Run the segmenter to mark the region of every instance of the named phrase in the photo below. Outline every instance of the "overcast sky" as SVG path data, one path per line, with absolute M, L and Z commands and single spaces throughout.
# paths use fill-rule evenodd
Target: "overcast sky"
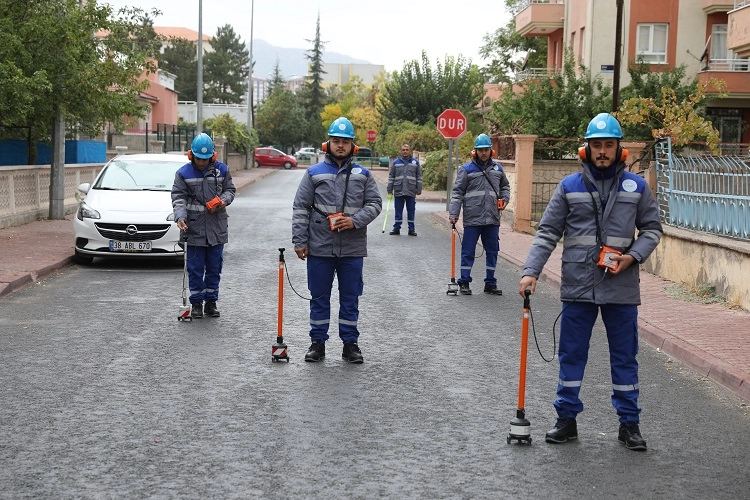
M 503 1 L 390 0 L 348 1 L 290 0 L 254 0 L 254 23 L 251 18 L 251 0 L 202 0 L 202 30 L 205 35 L 214 35 L 218 26 L 230 24 L 244 42 L 249 42 L 252 28 L 252 37 L 280 47 L 309 49 L 315 36 L 315 24 L 319 12 L 321 23 L 321 37 L 327 51 L 342 53 L 371 63 L 384 65 L 387 71 L 401 70 L 404 62 L 421 58 L 421 51 L 425 50 L 432 64 L 448 55 L 469 57 L 478 66 L 484 65 L 478 51 L 483 44 L 483 36 L 506 24 L 511 15 L 505 12 Z M 146 9 L 157 7 L 163 14 L 154 20 L 156 26 L 186 27 L 198 31 L 199 0 L 97 0 L 117 8 L 131 6 Z

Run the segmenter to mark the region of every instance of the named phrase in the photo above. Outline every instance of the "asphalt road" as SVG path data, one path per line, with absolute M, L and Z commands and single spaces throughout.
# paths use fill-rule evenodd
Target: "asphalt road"
M 382 234 L 382 217 L 369 226 L 370 255 L 365 261 L 365 292 L 360 302 L 360 343 L 366 363 L 353 366 L 342 361 L 335 323 L 323 363 L 303 363 L 308 345 L 308 303 L 294 293 L 307 297 L 305 265 L 291 249 L 291 201 L 303 171 L 280 171 L 244 190 L 230 208 L 230 241 L 226 251 L 219 306 L 223 317 L 178 323 L 182 270 L 181 263 L 97 261 L 90 267 L 75 266 L 0 300 L 0 498 L 745 498 L 750 487 L 750 414 L 737 397 L 641 343 L 642 432 L 650 448 L 645 454 L 626 450 L 617 440 L 617 419 L 611 404 L 607 346 L 601 323 L 597 323 L 582 394 L 586 409 L 579 417 L 579 441 L 563 445 L 545 444 L 543 433 L 553 425 L 557 363 L 541 360 L 533 335 L 529 347 L 525 406 L 533 438 L 532 445 L 505 443 L 517 407 L 522 301 L 515 292 L 520 270 L 500 260 L 498 274 L 504 297 L 480 294 L 485 261 L 477 259 L 473 297 L 445 295 L 450 276 L 450 233 L 429 214 L 444 209 L 443 204 L 417 204 L 417 238 Z M 547 359 L 553 352 L 552 326 L 560 308 L 557 291 L 541 283 L 531 301 L 536 341 Z M 277 332 L 278 247 L 284 247 L 287 261 L 283 326 L 291 362 L 273 363 L 270 354 Z

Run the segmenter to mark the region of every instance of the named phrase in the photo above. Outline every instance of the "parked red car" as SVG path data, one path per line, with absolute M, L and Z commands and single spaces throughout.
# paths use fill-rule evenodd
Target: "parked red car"
M 268 147 L 263 147 L 254 149 L 254 163 L 255 167 L 268 166 L 279 166 L 289 170 L 293 167 L 297 167 L 297 159 L 274 148 Z

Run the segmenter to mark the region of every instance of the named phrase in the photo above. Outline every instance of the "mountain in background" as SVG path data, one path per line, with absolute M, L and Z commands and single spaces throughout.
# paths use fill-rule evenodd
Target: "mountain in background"
M 277 47 L 259 39 L 253 39 L 253 58 L 255 62 L 254 73 L 255 78 L 270 78 L 277 62 L 283 78 L 287 79 L 294 76 L 306 76 L 308 63 L 304 53 L 310 49 Z M 332 52 L 323 52 L 323 63 L 358 64 L 371 64 L 367 61 L 353 58 L 349 56 Z

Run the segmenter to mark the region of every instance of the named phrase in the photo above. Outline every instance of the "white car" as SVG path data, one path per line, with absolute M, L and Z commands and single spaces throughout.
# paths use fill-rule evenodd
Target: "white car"
M 299 160 L 310 160 L 317 159 L 318 153 L 315 148 L 309 147 L 301 148 L 301 149 L 295 153 L 295 157 Z
M 80 264 L 91 264 L 95 257 L 172 258 L 182 258 L 183 251 L 179 244 L 180 231 L 175 223 L 171 200 L 171 193 L 176 171 L 188 161 L 184 156 L 161 154 L 135 154 L 115 157 L 107 163 L 92 184 L 86 183 L 80 184 L 76 195 L 81 202 L 73 220 L 75 239 L 74 260 Z

